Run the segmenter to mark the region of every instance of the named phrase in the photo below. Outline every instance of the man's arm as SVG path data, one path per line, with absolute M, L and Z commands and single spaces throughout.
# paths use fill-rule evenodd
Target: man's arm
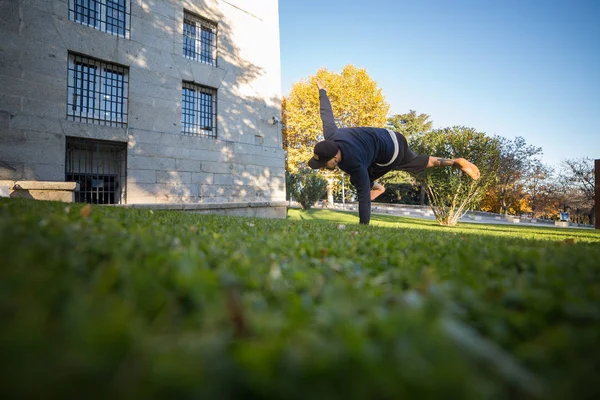
M 328 98 L 326 90 L 321 80 L 317 78 L 316 81 L 319 92 L 320 110 L 320 114 L 323 126 L 324 134 L 325 139 L 330 139 L 337 130 L 338 129 L 335 123 L 334 117 L 331 104 Z
M 370 181 L 367 169 L 366 168 L 362 168 L 351 175 L 351 183 L 353 184 L 357 191 L 359 206 L 359 224 L 370 224 L 371 204 Z

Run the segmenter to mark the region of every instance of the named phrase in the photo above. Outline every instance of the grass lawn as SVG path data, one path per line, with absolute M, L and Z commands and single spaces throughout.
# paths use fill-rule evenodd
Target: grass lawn
M 2 322 L 0 346 L 1 398 L 92 398 L 239 398 L 342 399 L 454 398 L 458 399 L 599 398 L 600 386 L 600 231 L 471 224 L 443 228 L 431 221 L 388 216 L 372 215 L 372 226 L 359 226 L 356 214 L 322 210 L 303 211 L 290 208 L 287 221 L 204 215 L 190 213 L 94 207 L 86 214 L 84 205 L 0 198 L 0 310 Z

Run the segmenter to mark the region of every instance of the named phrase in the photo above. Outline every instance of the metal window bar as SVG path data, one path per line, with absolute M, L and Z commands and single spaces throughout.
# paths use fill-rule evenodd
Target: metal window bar
M 217 24 L 194 14 L 184 11 L 183 42 L 183 54 L 187 57 L 216 67 L 217 55 L 217 46 L 216 42 L 217 30 Z
M 124 204 L 126 200 L 126 173 L 127 147 L 126 143 L 67 137 L 66 144 L 65 181 L 79 183 L 79 191 L 75 191 L 75 201 L 96 204 Z
M 75 121 L 97 124 L 106 126 L 123 127 L 127 126 L 128 82 L 128 68 L 108 63 L 81 55 L 69 54 L 67 106 L 67 119 Z
M 71 20 L 117 36 L 128 38 L 130 33 L 130 0 L 69 0 L 69 19 Z
M 216 101 L 217 93 L 215 89 L 186 82 L 183 82 L 182 89 L 182 118 L 181 122 L 182 128 L 182 133 L 187 135 L 204 136 L 215 138 L 217 137 L 216 120 Z

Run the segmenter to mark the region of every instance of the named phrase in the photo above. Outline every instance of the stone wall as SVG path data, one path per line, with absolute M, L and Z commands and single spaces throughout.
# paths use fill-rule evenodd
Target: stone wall
M 127 143 L 127 204 L 262 202 L 285 201 L 284 157 L 279 123 L 268 123 L 272 116 L 279 118 L 281 99 L 278 10 L 278 0 L 241 1 L 195 0 L 130 0 L 130 34 L 128 38 L 119 37 L 69 20 L 69 0 L 0 1 L 0 56 L 0 180 L 65 181 L 66 137 L 89 138 Z M 126 127 L 111 127 L 66 120 L 69 51 L 128 67 L 128 122 Z M 217 89 L 217 138 L 185 136 L 181 133 L 182 81 L 189 81 Z M 184 9 L 198 14 L 217 23 L 217 66 L 212 66 L 182 57 Z

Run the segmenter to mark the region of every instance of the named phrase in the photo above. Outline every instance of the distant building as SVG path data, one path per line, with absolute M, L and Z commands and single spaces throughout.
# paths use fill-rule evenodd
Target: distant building
M 160 0 L 13 0 L 0 4 L 0 181 L 78 181 L 80 189 L 75 195 L 75 201 L 104 204 L 185 204 L 186 208 L 202 210 L 212 208 L 232 209 L 236 206 L 263 210 L 257 214 L 285 216 L 285 169 L 279 120 L 281 99 L 278 0 L 272 0 Z

